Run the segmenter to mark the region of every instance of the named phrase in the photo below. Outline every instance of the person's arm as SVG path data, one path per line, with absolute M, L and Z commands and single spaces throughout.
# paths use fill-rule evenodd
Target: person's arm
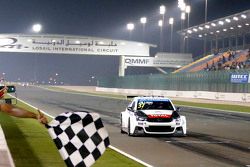
M 39 113 L 40 114 L 36 114 L 26 110 L 19 108 L 12 106 L 14 105 L 6 104 L 1 104 L 0 106 L 1 111 L 9 115 L 21 118 L 31 118 L 36 119 L 41 123 L 46 124 L 48 123 L 47 119 L 43 114 L 38 111 Z

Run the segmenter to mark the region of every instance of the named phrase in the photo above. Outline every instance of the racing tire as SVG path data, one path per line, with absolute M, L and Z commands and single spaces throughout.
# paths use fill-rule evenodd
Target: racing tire
M 122 118 L 121 116 L 120 123 L 120 132 L 121 134 L 125 134 L 126 133 L 122 128 Z
M 184 133 L 182 127 L 181 130 L 177 132 L 176 131 L 176 136 L 181 137 L 185 137 L 187 135 L 185 134 Z
M 134 134 L 135 133 L 130 133 L 130 125 L 131 127 L 130 122 L 130 118 L 128 121 L 128 136 L 132 136 L 133 138 Z

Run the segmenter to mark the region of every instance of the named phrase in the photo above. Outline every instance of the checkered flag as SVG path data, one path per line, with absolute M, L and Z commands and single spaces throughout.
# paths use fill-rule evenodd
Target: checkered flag
M 100 117 L 97 113 L 79 112 L 67 112 L 61 114 L 51 121 L 47 126 L 49 133 L 57 147 L 59 151 L 61 156 L 65 162 L 68 167 L 88 167 L 94 164 L 97 159 L 101 156 L 109 145 L 110 144 L 107 132 L 103 125 Z

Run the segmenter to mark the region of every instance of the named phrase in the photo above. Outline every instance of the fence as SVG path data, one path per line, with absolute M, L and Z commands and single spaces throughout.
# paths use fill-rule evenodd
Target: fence
M 162 75 L 141 75 L 120 77 L 106 78 L 99 80 L 99 87 L 115 88 L 136 89 L 142 89 L 163 90 L 167 90 L 190 91 L 203 91 L 220 92 L 243 93 L 250 93 L 250 83 L 230 83 L 230 74 L 233 73 L 243 74 L 250 73 L 250 69 L 247 70 L 221 71 L 211 71 L 205 72 L 205 71 L 193 73 L 181 73 Z

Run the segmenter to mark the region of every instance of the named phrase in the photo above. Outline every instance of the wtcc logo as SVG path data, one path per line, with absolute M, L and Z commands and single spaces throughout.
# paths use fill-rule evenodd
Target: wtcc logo
M 231 79 L 231 83 L 249 83 L 249 74 L 231 74 L 230 81 Z

